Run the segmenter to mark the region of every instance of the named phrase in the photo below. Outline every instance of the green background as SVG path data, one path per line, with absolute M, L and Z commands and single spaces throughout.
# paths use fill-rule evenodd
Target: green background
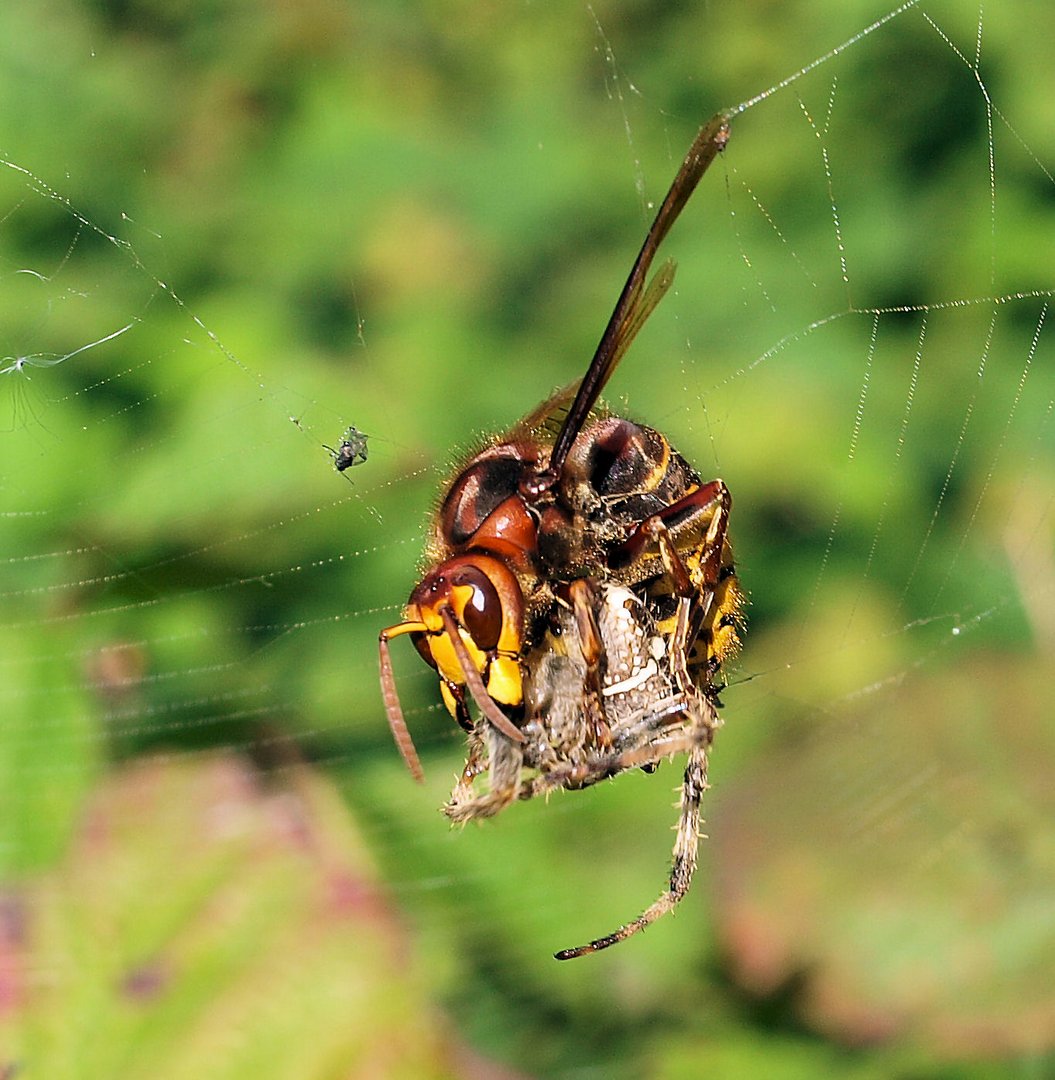
M 390 742 L 376 683 L 376 636 L 415 583 L 427 511 L 458 457 L 584 370 L 648 222 L 697 127 L 717 109 L 753 99 L 885 14 L 867 3 L 295 4 L 218 2 L 8 5 L 0 17 L 0 364 L 28 363 L 0 377 L 0 678 L 0 1061 L 33 1076 L 1044 1076 L 1055 1068 L 1055 847 L 1050 689 L 1055 622 L 1051 331 L 1041 315 L 1052 280 L 1055 132 L 1048 5 L 1020 0 L 983 9 L 980 84 L 973 69 L 979 8 L 959 1 L 911 9 L 734 119 L 732 139 L 666 242 L 678 280 L 608 388 L 612 404 L 661 428 L 705 476 L 722 475 L 734 493 L 732 536 L 750 602 L 747 644 L 725 690 L 698 882 L 678 914 L 607 954 L 557 966 L 550 955 L 633 918 L 657 893 L 668 861 L 675 767 L 513 809 L 481 827 L 451 832 L 438 812 L 465 750 L 411 648 L 395 649 L 401 693 L 428 778 L 414 786 Z M 326 451 L 351 423 L 370 435 L 368 462 L 338 477 Z

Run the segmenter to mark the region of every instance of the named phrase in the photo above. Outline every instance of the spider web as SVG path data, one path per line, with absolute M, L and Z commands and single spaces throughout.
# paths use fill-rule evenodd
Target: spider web
M 4 40 L 33 43 L 0 67 L 6 107 L 0 130 L 0 505 L 5 529 L 0 615 L 4 874 L 19 881 L 62 863 L 90 802 L 124 764 L 149 758 L 191 767 L 227 755 L 248 759 L 277 786 L 307 768 L 338 788 L 416 959 L 417 981 L 459 1039 L 529 1074 L 570 1075 L 646 1059 L 661 1034 L 670 1076 L 708 1051 L 741 1069 L 750 1044 L 764 1072 L 785 1053 L 822 1074 L 836 1052 L 802 1034 L 913 1047 L 915 1067 L 982 1053 L 1016 1060 L 1048 1050 L 1053 1004 L 1041 973 L 1053 953 L 1049 687 L 1055 624 L 1051 243 L 1055 189 L 1045 7 L 1022 0 L 992 8 L 950 3 L 786 7 L 779 12 L 699 3 L 674 14 L 600 3 L 563 12 L 481 10 L 456 28 L 424 8 L 410 27 L 369 6 L 355 16 L 321 4 L 160 14 L 134 5 L 65 10 L 65 27 L 6 12 Z M 463 756 L 463 739 L 438 704 L 434 675 L 407 650 L 396 657 L 400 693 L 428 779 L 412 785 L 390 741 L 377 688 L 376 631 L 395 621 L 418 573 L 428 510 L 457 456 L 583 370 L 649 220 L 696 129 L 722 102 L 732 110 L 732 139 L 666 241 L 678 279 L 610 383 L 611 403 L 663 430 L 706 477 L 722 475 L 734 495 L 732 538 L 751 607 L 744 655 L 728 676 L 697 883 L 677 919 L 612 952 L 602 981 L 586 962 L 553 970 L 549 954 L 632 919 L 658 892 L 669 851 L 673 769 L 514 809 L 483 828 L 451 834 L 437 813 Z M 368 460 L 337 474 L 331 453 L 351 425 L 368 435 Z M 215 1075 L 240 1075 L 234 1051 L 212 1050 Z M 715 1000 L 713 1017 L 655 1002 Z

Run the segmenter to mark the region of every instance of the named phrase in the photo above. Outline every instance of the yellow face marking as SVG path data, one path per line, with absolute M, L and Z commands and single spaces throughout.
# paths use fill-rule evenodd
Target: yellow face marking
M 522 676 L 518 661 L 512 657 L 496 656 L 491 660 L 486 685 L 488 692 L 493 699 L 506 705 L 520 705 L 523 700 Z
M 441 694 L 449 712 L 456 716 L 456 703 L 447 684 L 466 685 L 465 675 L 440 613 L 443 604 L 449 604 L 459 623 L 475 592 L 471 586 L 455 586 L 450 591 L 450 597 L 434 607 L 421 605 L 408 605 L 407 617 L 423 624 L 428 635 L 428 646 L 441 678 Z M 461 630 L 461 637 L 473 665 L 483 676 L 486 671 L 485 685 L 490 696 L 499 703 L 518 706 L 523 700 L 522 674 L 517 659 L 521 644 L 515 623 L 504 618 L 496 656 L 491 657 L 479 647 L 467 631 Z
M 457 705 L 454 697 L 446 681 L 441 680 L 440 684 L 441 696 L 451 716 L 457 718 Z
M 451 606 L 453 611 L 461 622 L 466 608 L 472 599 L 474 591 L 473 586 L 465 585 L 452 586 L 450 590 Z

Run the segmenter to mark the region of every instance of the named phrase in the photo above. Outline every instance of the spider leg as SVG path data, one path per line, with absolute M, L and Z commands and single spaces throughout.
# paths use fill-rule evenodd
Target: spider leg
M 472 801 L 476 796 L 472 785 L 476 777 L 486 770 L 486 745 L 480 735 L 475 728 L 471 728 L 468 735 L 469 754 L 461 773 L 451 794 L 448 806 L 463 805 Z
M 707 785 L 707 742 L 695 745 L 690 752 L 681 792 L 681 808 L 673 854 L 673 860 L 668 888 L 640 916 L 611 933 L 578 947 L 561 950 L 554 955 L 557 960 L 567 960 L 605 949 L 623 941 L 644 929 L 669 912 L 680 902 L 687 892 L 697 864 L 701 796 Z
M 472 819 L 494 816 L 517 797 L 524 756 L 521 744 L 514 742 L 492 727 L 482 724 L 488 743 L 490 791 L 481 795 L 473 795 L 472 779 L 484 770 L 480 763 L 484 747 L 484 741 L 478 730 L 470 738 L 470 756 L 443 812 L 453 823 L 464 823 Z
M 580 761 L 566 762 L 522 783 L 518 793 L 518 799 L 525 800 L 562 788 L 577 789 L 588 786 L 632 769 L 655 763 L 680 753 L 691 752 L 698 747 L 710 745 L 717 722 L 717 717 L 709 703 L 703 701 L 703 712 L 708 715 L 690 726 L 681 726 L 666 734 L 626 750 L 592 754 Z

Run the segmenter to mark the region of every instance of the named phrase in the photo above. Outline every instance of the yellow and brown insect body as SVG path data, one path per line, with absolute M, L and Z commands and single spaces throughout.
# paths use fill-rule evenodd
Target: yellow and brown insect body
M 586 483 L 602 498 L 623 500 L 636 494 L 659 493 L 672 469 L 672 451 L 668 440 L 656 430 L 619 417 L 609 416 L 590 426 L 576 442 L 569 454 L 562 485 L 567 492 L 579 484 Z M 679 457 L 674 471 L 692 473 L 683 459 Z
M 389 652 L 390 639 L 407 633 L 438 674 L 445 706 L 468 733 L 468 759 L 444 812 L 454 823 L 491 816 L 516 800 L 590 785 L 636 767 L 652 772 L 665 757 L 688 755 L 669 887 L 639 917 L 611 934 L 557 955 L 561 960 L 606 948 L 645 928 L 681 901 L 695 868 L 700 799 L 706 784 L 707 754 L 718 723 L 716 672 L 737 647 L 742 599 L 727 538 L 731 498 L 723 481 L 702 479 L 659 431 L 604 412 L 597 402 L 615 368 L 675 277 L 670 259 L 650 273 L 655 254 L 704 173 L 729 140 L 729 117 L 721 113 L 700 129 L 655 216 L 582 380 L 553 394 L 503 437 L 475 453 L 451 480 L 437 512 L 427 555 L 431 567 L 408 599 L 404 621 L 379 633 L 381 685 L 389 725 L 411 773 L 421 781 L 422 771 L 402 714 Z M 488 789 L 481 793 L 473 783 L 486 774 Z M 469 697 L 480 716 L 469 714 Z
M 575 529 L 574 541 L 582 550 L 577 557 L 588 574 L 603 568 L 630 584 L 662 571 L 655 558 L 648 564 L 638 562 L 645 548 L 633 540 L 642 523 L 659 513 L 669 513 L 701 483 L 697 474 L 659 431 L 622 418 L 608 417 L 586 430 L 569 455 L 559 490 L 559 501 L 570 509 Z M 559 542 L 555 536 L 544 535 L 538 540 L 543 551 Z M 560 556 L 566 560 L 576 558 L 566 549 Z
M 735 656 L 741 645 L 740 634 L 745 623 L 744 608 L 746 599 L 734 570 L 731 550 L 727 542 L 723 547 L 723 560 L 719 583 L 715 588 L 711 608 L 704 622 L 703 635 L 709 634 L 708 652 L 713 674 L 717 669 Z

